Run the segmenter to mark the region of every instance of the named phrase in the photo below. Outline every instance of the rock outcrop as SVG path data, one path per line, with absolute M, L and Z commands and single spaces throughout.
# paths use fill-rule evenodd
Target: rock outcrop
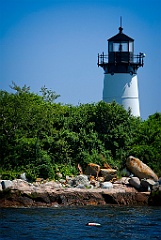
M 151 193 L 149 199 L 149 205 L 156 206 L 161 206 L 161 177 L 158 182 L 156 182 L 158 183 L 151 186 Z
M 5 189 L 13 187 L 14 184 L 13 183 L 11 180 L 3 180 L 5 181 L 1 181 L 1 184 L 2 190 L 6 190 Z
M 142 179 L 141 182 L 141 187 L 146 191 L 151 191 L 152 187 L 157 185 L 160 183 L 153 181 L 155 180 L 149 179 Z
M 138 190 L 139 190 L 141 186 L 140 182 L 141 183 L 139 178 L 137 177 L 133 177 L 129 179 L 129 184 Z
M 85 170 L 85 175 L 91 176 L 98 177 L 100 170 L 100 166 L 98 164 L 90 163 L 89 163 Z
M 110 191 L 105 189 L 105 190 L 99 189 L 101 190 L 87 190 L 81 189 L 73 191 L 70 189 L 58 189 L 54 191 L 50 192 L 42 192 L 44 193 L 36 192 L 30 193 L 21 192 L 17 190 L 8 189 L 4 191 L 0 192 L 0 207 L 51 207 L 74 206 L 83 206 L 90 205 L 94 206 L 110 204 L 131 205 L 148 205 L 148 195 L 144 193 L 140 193 L 132 191 L 127 192 L 123 191 L 119 192 L 114 190 Z
M 104 176 L 105 181 L 109 181 L 113 179 L 114 178 L 116 178 L 116 174 L 117 170 L 113 169 L 102 169 L 100 170 L 100 174 L 103 178 Z
M 67 185 L 66 186 L 70 187 L 85 188 L 91 188 L 92 186 L 90 184 L 90 180 L 89 182 L 88 176 L 81 174 L 83 175 L 79 175 L 75 177 L 70 179 L 70 180 L 67 181 Z
M 139 159 L 132 156 L 130 156 L 126 161 L 126 165 L 129 171 L 133 173 L 134 175 L 140 179 L 148 178 L 149 179 L 153 179 L 154 181 L 158 181 L 158 177 L 157 176 L 152 169 L 145 164 L 140 160 Z

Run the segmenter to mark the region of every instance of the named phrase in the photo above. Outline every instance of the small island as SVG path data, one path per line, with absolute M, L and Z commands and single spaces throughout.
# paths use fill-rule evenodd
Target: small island
M 11 93 L 1 90 L 1 101 L 0 105 L 1 111 L 1 126 L 0 130 L 1 142 L 0 177 L 0 207 L 4 207 L 67 206 L 98 205 L 112 204 L 129 205 L 161 205 L 160 194 L 161 158 L 160 146 L 161 140 L 161 113 L 156 113 L 152 115 L 146 120 L 143 121 L 140 117 L 134 117 L 131 112 L 126 110 L 115 102 L 108 104 L 101 101 L 97 103 L 87 104 L 79 104 L 78 106 L 64 105 L 54 101 L 60 96 L 44 86 L 41 90 L 41 95 L 30 92 L 30 88 L 26 86 L 20 87 L 13 83 L 12 89 L 16 93 Z
M 60 179 L 57 181 L 45 181 L 42 179 L 37 179 L 37 181 L 33 183 L 28 183 L 24 172 L 21 176 L 22 179 L 16 179 L 12 181 L 8 180 L 1 180 L 0 207 L 51 207 L 84 206 L 89 205 L 96 206 L 110 204 L 128 205 L 132 206 L 135 205 L 139 206 L 148 205 L 161 206 L 161 179 L 158 180 L 157 175 L 145 164 L 138 159 L 131 156 L 126 161 L 128 168 L 139 177 L 134 176 L 124 177 L 117 179 L 116 170 L 109 167 L 111 166 L 104 165 L 108 168 L 101 169 L 99 165 L 91 163 L 86 167 L 86 174 L 81 174 L 75 177 L 66 177 L 66 180 Z M 59 173 L 59 177 L 63 176 Z

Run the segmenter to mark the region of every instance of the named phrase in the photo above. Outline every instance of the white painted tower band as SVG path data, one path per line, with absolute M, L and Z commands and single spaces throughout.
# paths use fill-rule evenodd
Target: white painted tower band
M 109 103 L 115 100 L 118 104 L 122 105 L 128 112 L 129 108 L 130 108 L 132 115 L 136 116 L 140 116 L 139 96 L 138 91 L 138 83 L 137 74 L 130 75 L 129 73 L 116 73 L 113 75 L 109 74 L 105 74 L 104 77 L 103 99 L 103 101 Z

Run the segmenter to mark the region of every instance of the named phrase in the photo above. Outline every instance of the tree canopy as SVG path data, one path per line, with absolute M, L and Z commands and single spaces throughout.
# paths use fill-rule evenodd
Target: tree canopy
M 124 161 L 129 155 L 133 155 L 139 158 L 146 163 L 159 174 L 161 174 L 161 113 L 156 113 L 150 116 L 147 120 L 143 121 L 139 118 L 134 117 L 121 106 L 114 102 L 108 104 L 102 101 L 90 104 L 79 104 L 78 106 L 66 105 L 54 102 L 60 96 L 45 87 L 41 88 L 41 95 L 31 92 L 30 87 L 24 86 L 22 88 L 13 83 L 12 89 L 16 92 L 12 93 L 0 90 L 0 133 L 1 151 L 0 162 L 1 174 L 4 176 L 7 171 L 12 171 L 15 175 L 22 171 L 26 171 L 30 177 L 55 178 L 55 174 L 58 170 L 64 174 L 77 174 L 77 164 L 79 164 L 84 168 L 91 162 L 102 165 L 106 162 L 114 166 L 123 167 Z

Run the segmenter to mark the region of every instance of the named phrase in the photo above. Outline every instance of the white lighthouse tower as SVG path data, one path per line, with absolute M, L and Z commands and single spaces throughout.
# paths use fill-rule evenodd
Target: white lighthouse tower
M 98 54 L 98 66 L 101 66 L 104 70 L 104 80 L 103 97 L 103 101 L 109 103 L 115 101 L 122 106 L 127 110 L 130 108 L 133 116 L 140 116 L 139 98 L 138 91 L 138 86 L 137 71 L 139 67 L 143 66 L 143 59 L 145 56 L 145 54 L 141 53 L 134 55 L 134 40 L 123 33 L 123 29 L 120 25 L 118 34 L 108 39 L 108 55 L 105 55 L 104 52 L 102 54 Z

